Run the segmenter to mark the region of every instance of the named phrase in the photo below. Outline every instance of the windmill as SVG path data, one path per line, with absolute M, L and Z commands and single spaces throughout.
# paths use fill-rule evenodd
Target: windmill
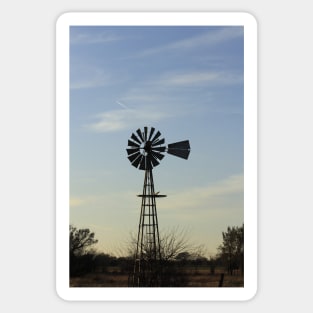
M 159 162 L 164 158 L 165 152 L 184 159 L 188 159 L 190 151 L 190 145 L 188 140 L 178 142 L 170 144 L 166 147 L 164 138 L 161 139 L 161 135 L 160 131 L 156 131 L 154 127 L 149 128 L 145 126 L 142 132 L 140 129 L 133 133 L 128 141 L 128 146 L 127 150 L 128 158 L 132 165 L 140 170 L 145 171 L 143 190 L 142 194 L 138 195 L 142 199 L 138 233 L 133 272 L 130 278 L 129 285 L 136 287 L 148 287 L 159 286 L 160 280 L 159 276 L 161 255 L 157 213 L 156 206 L 156 198 L 167 196 L 155 192 L 152 169 L 161 163 Z

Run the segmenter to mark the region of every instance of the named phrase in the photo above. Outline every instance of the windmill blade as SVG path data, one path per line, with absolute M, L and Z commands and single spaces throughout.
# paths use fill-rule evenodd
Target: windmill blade
M 149 153 L 146 158 L 146 169 L 150 169 L 149 170 L 153 168 L 152 164 L 154 163 L 153 156 L 152 157 Z M 156 166 L 155 164 L 154 166 Z
M 126 149 L 128 154 L 129 155 L 133 154 L 137 152 L 139 152 L 139 148 L 134 148 L 130 149 Z
M 189 140 L 184 140 L 186 141 L 182 141 L 170 144 L 168 146 L 169 150 L 170 148 L 181 149 L 186 150 L 190 149 L 190 147 Z
M 168 148 L 167 153 L 171 154 L 184 159 L 188 159 L 190 152 L 190 150 L 184 149 Z
M 139 152 L 139 155 L 132 163 L 133 166 L 137 168 L 139 164 L 139 162 L 140 164 L 143 158 L 143 154 L 142 156 Z M 128 158 L 130 158 L 129 156 Z
M 151 153 L 152 155 L 153 156 L 157 159 L 162 160 L 164 157 L 164 155 L 160 153 L 152 151 Z
M 141 154 L 142 153 L 138 152 L 129 156 L 128 157 L 128 158 L 132 164 Z
M 139 143 L 140 146 L 141 142 L 136 136 L 133 132 L 131 138 L 138 143 Z
M 145 170 L 146 168 L 146 156 L 143 156 L 140 162 L 139 169 L 141 170 Z
M 152 146 L 153 147 L 157 145 L 161 145 L 165 143 L 165 139 L 164 138 L 160 140 L 153 143 Z
M 152 151 L 154 151 L 165 152 L 166 148 L 165 146 L 161 147 L 152 147 Z
M 154 140 L 155 141 L 157 141 L 155 140 L 161 136 L 161 134 L 159 130 L 155 135 L 151 141 L 153 145 Z
M 144 141 L 147 141 L 147 137 L 148 129 L 147 127 L 144 127 Z
M 140 145 L 130 140 L 128 140 L 128 146 L 134 147 L 138 147 L 139 149 Z
M 144 141 L 144 139 L 142 135 L 142 133 L 140 129 L 136 129 L 138 130 L 136 131 L 138 135 L 141 140 L 141 142 L 140 143 Z
M 155 128 L 153 127 L 151 127 L 150 135 L 149 136 L 148 141 L 151 141 L 152 136 L 155 130 Z
M 152 155 L 148 155 L 149 159 L 149 160 L 152 164 L 154 167 L 160 164 L 157 159 L 157 158 Z

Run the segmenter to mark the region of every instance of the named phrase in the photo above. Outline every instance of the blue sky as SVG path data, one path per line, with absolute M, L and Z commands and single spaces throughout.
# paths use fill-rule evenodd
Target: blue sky
M 135 196 L 142 191 L 144 172 L 133 167 L 127 158 L 127 141 L 135 129 L 153 126 L 161 132 L 167 144 L 188 139 L 191 146 L 191 153 L 187 161 L 168 154 L 153 171 L 155 189 L 168 196 L 157 201 L 158 218 L 160 232 L 178 227 L 187 231 L 191 243 L 203 245 L 207 256 L 215 254 L 217 246 L 222 243 L 222 232 L 229 226 L 241 226 L 244 221 L 243 181 L 244 177 L 244 82 L 243 27 L 158 26 L 154 27 L 134 26 L 72 26 L 70 32 L 70 221 L 76 227 L 87 227 L 94 231 L 99 242 L 96 249 L 109 253 L 121 254 L 131 233 L 137 233 L 141 201 Z

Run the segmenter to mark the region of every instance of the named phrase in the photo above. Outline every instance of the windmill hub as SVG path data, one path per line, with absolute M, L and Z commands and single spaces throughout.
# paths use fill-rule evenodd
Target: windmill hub
M 151 154 L 152 148 L 152 142 L 151 141 L 147 141 L 145 144 L 144 149 L 147 154 Z

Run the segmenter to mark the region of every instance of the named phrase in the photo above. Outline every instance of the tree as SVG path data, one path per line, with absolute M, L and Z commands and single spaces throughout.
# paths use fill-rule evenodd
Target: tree
M 98 240 L 94 238 L 95 234 L 88 229 L 78 229 L 70 224 L 69 231 L 69 243 L 70 265 L 70 276 L 73 276 L 82 274 L 92 270 L 94 266 L 95 253 L 91 251 L 90 247 L 98 242 Z
M 189 240 L 186 231 L 177 228 L 161 232 L 160 241 L 160 249 L 161 259 L 157 265 L 157 269 L 160 287 L 180 287 L 188 285 L 188 277 L 181 267 L 186 264 L 186 260 L 190 261 L 199 258 L 203 255 L 203 250 L 202 246 L 195 245 L 189 242 Z M 128 245 L 128 249 L 129 255 L 134 256 L 136 251 L 137 239 L 132 233 L 130 242 Z M 147 248 L 143 245 L 143 249 L 149 259 L 149 249 L 147 243 Z M 130 276 L 133 274 L 130 271 Z
M 176 260 L 180 258 L 184 255 L 188 255 L 190 259 L 191 258 L 203 257 L 203 246 L 194 244 L 189 241 L 188 235 L 186 231 L 176 227 L 176 228 L 165 230 L 161 232 L 160 239 L 160 247 L 161 259 L 164 261 L 172 261 Z M 137 238 L 134 234 L 130 234 L 130 242 L 127 244 L 128 248 L 128 255 L 135 255 L 137 243 Z M 142 248 L 145 249 L 145 246 Z
M 228 273 L 232 275 L 234 270 L 240 268 L 243 275 L 243 259 L 244 237 L 244 226 L 240 227 L 228 227 L 226 232 L 222 232 L 223 239 L 223 243 L 218 247 L 219 253 L 220 251 L 220 256 L 226 265 Z
M 70 232 L 69 236 L 70 246 L 70 255 L 73 255 L 78 256 L 84 254 L 85 251 L 86 253 L 86 249 L 90 247 L 90 246 L 95 244 L 99 241 L 96 239 L 94 239 L 95 234 L 88 229 L 89 228 L 83 229 L 78 229 L 70 224 Z

